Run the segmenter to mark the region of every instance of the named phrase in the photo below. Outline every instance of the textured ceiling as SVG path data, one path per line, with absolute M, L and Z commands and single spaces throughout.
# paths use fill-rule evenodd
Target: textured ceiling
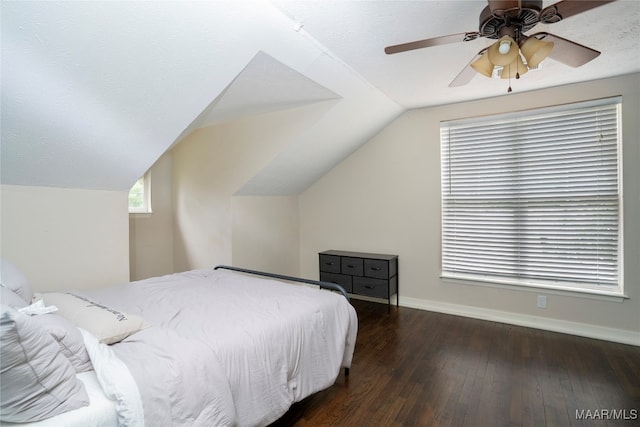
M 478 52 L 496 41 L 484 38 L 468 42 L 455 43 L 386 56 L 383 49 L 387 46 L 446 35 L 478 31 L 480 13 L 487 4 L 484 0 L 466 1 L 349 1 L 333 0 L 313 1 L 275 0 L 276 4 L 315 39 L 393 100 L 406 108 L 413 108 L 450 103 L 505 94 L 508 84 L 499 79 L 490 79 L 477 74 L 467 86 L 452 88 L 447 86 Z M 537 24 L 528 34 L 546 31 L 603 52 L 598 58 L 579 68 L 572 68 L 551 59 L 545 60 L 540 70 L 528 74 L 512 84 L 514 91 L 520 92 L 640 71 L 640 0 L 618 0 L 553 24 Z M 543 7 L 551 5 L 556 1 L 543 1 Z
M 240 194 L 295 194 L 306 187 L 375 134 L 406 109 L 506 95 L 505 81 L 477 76 L 466 86 L 451 89 L 448 84 L 477 52 L 491 43 L 486 38 L 392 55 L 384 55 L 384 46 L 478 29 L 478 16 L 486 1 L 279 1 L 248 1 L 2 2 L 1 28 L 2 58 L 2 183 L 116 190 L 127 190 L 162 154 L 189 131 L 239 117 L 331 100 L 327 113 L 281 152 L 240 190 Z M 547 58 L 538 71 L 528 73 L 512 85 L 515 93 L 640 71 L 640 1 L 620 0 L 555 24 L 537 26 L 532 32 L 547 31 L 602 51 L 602 55 L 577 70 Z

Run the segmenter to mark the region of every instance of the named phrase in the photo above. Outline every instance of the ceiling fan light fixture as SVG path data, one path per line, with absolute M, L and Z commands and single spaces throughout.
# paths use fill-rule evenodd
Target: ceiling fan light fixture
M 534 68 L 538 66 L 549 54 L 554 47 L 554 43 L 540 40 L 535 37 L 529 37 L 521 44 L 520 48 L 526 60 L 529 67 Z
M 494 67 L 493 63 L 489 60 L 487 52 L 483 53 L 477 60 L 473 61 L 470 65 L 475 71 L 487 77 L 492 77 Z
M 571 67 L 579 67 L 596 58 L 601 53 L 596 50 L 545 31 L 528 36 L 526 34 L 539 24 L 553 24 L 609 3 L 614 0 L 592 1 L 564 0 L 555 0 L 553 4 L 543 8 L 543 0 L 484 0 L 489 4 L 480 12 L 478 30 L 436 37 L 385 47 L 385 53 L 391 54 L 459 42 L 467 42 L 481 38 L 493 39 L 492 44 L 482 49 L 475 56 L 451 82 L 448 87 L 463 86 L 471 81 L 475 72 L 488 77 L 503 77 L 510 79 L 515 74 L 515 79 L 531 70 L 540 69 L 543 61 L 554 51 L 553 59 Z M 555 52 L 558 48 L 563 52 Z
M 507 65 L 513 62 L 519 54 L 519 50 L 517 48 L 513 49 L 512 46 L 517 46 L 513 38 L 504 35 L 499 41 L 490 46 L 488 50 L 488 58 L 494 65 L 503 66 Z M 505 53 L 501 52 L 505 51 Z

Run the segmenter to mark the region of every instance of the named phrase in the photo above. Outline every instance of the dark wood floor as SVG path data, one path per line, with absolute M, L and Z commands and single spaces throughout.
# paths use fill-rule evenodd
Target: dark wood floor
M 387 305 L 352 299 L 359 316 L 359 334 L 349 378 L 340 375 L 335 385 L 294 405 L 286 415 L 272 426 L 505 426 L 640 426 L 640 347 L 631 346 L 520 327 L 393 306 L 387 314 Z

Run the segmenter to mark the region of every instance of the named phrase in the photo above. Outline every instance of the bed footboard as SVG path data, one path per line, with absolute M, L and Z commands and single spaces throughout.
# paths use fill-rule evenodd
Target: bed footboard
M 332 290 L 339 292 L 349 301 L 351 301 L 345 289 L 339 285 L 331 282 L 319 281 L 272 273 L 265 272 L 224 265 L 219 265 L 214 268 L 214 270 L 223 269 L 272 278 L 303 283 L 316 285 L 320 287 L 320 288 Z

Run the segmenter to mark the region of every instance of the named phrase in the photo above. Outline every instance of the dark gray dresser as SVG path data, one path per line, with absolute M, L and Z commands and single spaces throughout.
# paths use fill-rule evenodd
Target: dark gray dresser
M 391 296 L 398 295 L 398 255 L 393 255 L 330 250 L 319 253 L 319 264 L 320 280 L 339 284 L 349 293 L 371 297 L 385 299 L 391 304 Z M 400 298 L 395 298 L 398 306 Z

